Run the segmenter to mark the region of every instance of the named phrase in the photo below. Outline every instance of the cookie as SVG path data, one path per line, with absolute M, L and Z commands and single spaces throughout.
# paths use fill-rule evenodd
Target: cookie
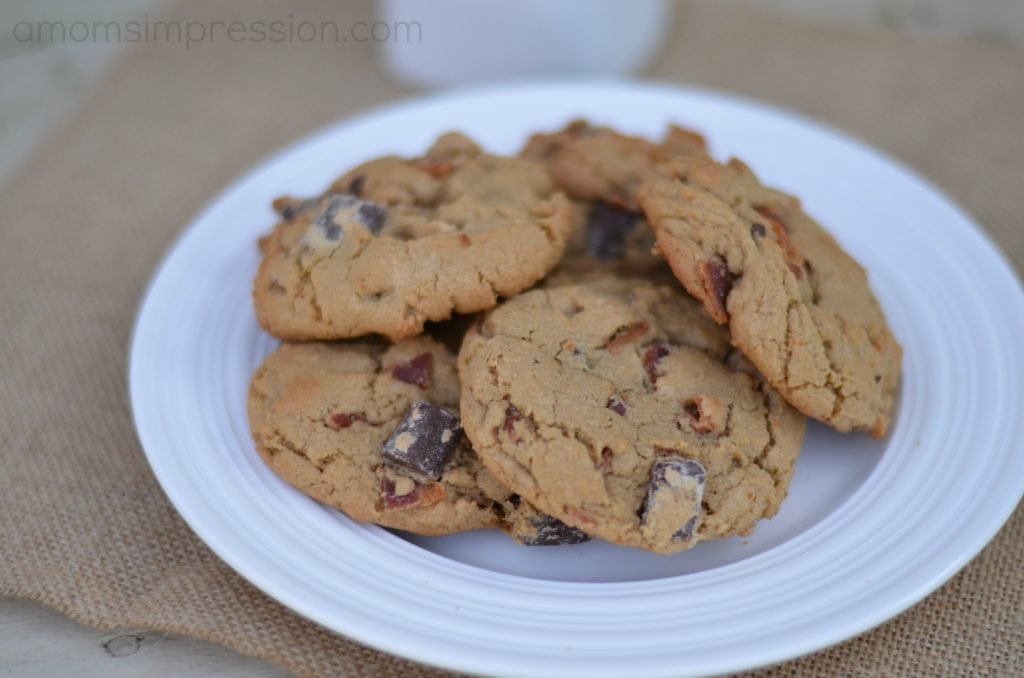
M 545 284 L 558 284 L 594 273 L 643 277 L 671 275 L 666 263 L 656 252 L 654 233 L 640 213 L 626 210 L 605 202 L 592 202 L 574 201 L 574 227 L 569 238 L 565 253 L 557 268 L 545 280 Z
M 660 553 L 678 552 L 704 540 L 749 534 L 759 519 L 774 515 L 785 496 L 803 436 L 806 421 L 769 387 L 729 344 L 727 333 L 708 318 L 699 305 L 676 287 L 659 286 L 644 280 L 607 278 L 585 284 L 533 290 L 508 301 L 488 313 L 467 336 L 459 355 L 463 426 L 480 458 L 502 483 L 545 512 L 595 537 Z
M 649 178 L 638 191 L 638 201 L 655 231 L 658 248 L 686 289 L 701 301 L 715 321 L 728 325 L 733 343 L 795 408 L 841 431 L 863 430 L 881 438 L 889 426 L 899 381 L 902 353 L 869 286 L 865 270 L 804 212 L 796 198 L 763 186 L 748 167 L 736 159 L 724 165 L 696 155 L 674 159 Z
M 369 342 L 284 344 L 268 357 L 252 379 L 248 405 L 252 433 L 259 454 L 280 477 L 313 498 L 341 510 L 354 519 L 426 535 L 433 535 L 501 526 L 526 544 L 577 543 L 588 536 L 565 526 L 557 528 L 554 521 L 501 485 L 483 466 L 462 433 L 459 412 L 459 390 L 454 355 L 433 338 L 421 336 L 390 346 Z
M 396 341 L 422 332 L 425 322 L 447 319 L 453 313 L 471 313 L 493 307 L 499 297 L 514 295 L 538 282 L 561 258 L 571 226 L 571 209 L 567 199 L 555 190 L 543 165 L 527 159 L 486 155 L 470 140 L 455 133 L 442 136 L 422 159 L 387 157 L 366 163 L 337 180 L 323 196 L 309 200 L 283 198 L 274 202 L 283 220 L 261 243 L 263 259 L 256 276 L 253 293 L 258 320 L 269 333 L 287 340 L 342 339 L 377 333 Z
M 533 135 L 521 152 L 521 156 L 542 162 L 547 165 L 556 184 L 573 198 L 591 202 L 604 202 L 634 213 L 639 211 L 634 192 L 656 165 L 671 157 L 706 154 L 706 143 L 701 134 L 672 125 L 661 143 L 655 143 L 643 138 L 621 134 L 609 128 L 594 126 L 584 120 L 576 120 L 559 132 Z
M 575 225 L 564 258 L 549 280 L 564 281 L 599 272 L 621 275 L 663 278 L 668 268 L 656 251 L 654 235 L 635 201 L 635 191 L 645 177 L 661 162 L 678 155 L 706 154 L 706 143 L 701 135 L 672 125 L 660 144 L 643 138 L 621 134 L 609 128 L 594 126 L 584 120 L 576 120 L 559 132 L 533 135 L 520 155 L 545 163 L 558 187 L 573 197 L 576 210 Z

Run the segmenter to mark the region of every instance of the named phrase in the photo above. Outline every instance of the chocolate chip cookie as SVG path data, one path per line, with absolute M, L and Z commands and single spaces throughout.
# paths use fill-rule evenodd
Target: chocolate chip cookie
M 639 211 L 635 198 L 635 191 L 654 167 L 665 160 L 680 155 L 706 155 L 706 143 L 701 134 L 672 125 L 660 144 L 640 137 L 625 135 L 606 127 L 595 126 L 584 120 L 576 120 L 559 132 L 533 135 L 521 152 L 522 156 L 540 161 L 547 165 L 556 184 L 574 198 L 587 201 L 604 202 L 634 213 Z
M 602 275 L 609 274 L 641 277 L 671 275 L 667 265 L 656 252 L 654 233 L 641 213 L 626 210 L 605 202 L 574 201 L 574 225 L 563 258 L 557 267 L 545 280 L 545 284 L 557 284 L 594 273 Z
M 607 278 L 601 281 L 529 291 L 498 306 L 470 331 L 459 354 L 463 424 L 476 452 L 502 483 L 549 514 L 588 533 L 616 543 L 670 554 L 705 540 L 750 533 L 757 521 L 774 514 L 785 496 L 804 431 L 805 419 L 785 403 L 729 345 L 728 337 L 683 290 L 642 280 Z
M 694 155 L 674 159 L 645 181 L 636 197 L 656 233 L 658 248 L 686 289 L 700 300 L 715 321 L 728 325 L 732 341 L 791 404 L 804 413 L 842 431 L 863 430 L 881 438 L 888 428 L 898 386 L 902 353 L 869 286 L 865 270 L 801 209 L 798 199 L 763 186 L 751 170 L 737 159 L 721 165 L 704 156 Z
M 567 199 L 555 190 L 544 167 L 530 159 L 489 156 L 463 135 L 449 134 L 440 138 L 422 159 L 387 157 L 368 162 L 338 179 L 322 197 L 306 200 L 284 198 L 274 201 L 283 221 L 260 243 L 264 257 L 254 284 L 254 299 L 259 323 L 273 335 L 289 340 L 338 339 L 379 333 L 395 341 L 420 333 L 425 322 L 447 319 L 453 312 L 468 313 L 491 308 L 500 297 L 513 295 L 533 285 L 558 264 L 571 228 L 571 209 Z
M 259 454 L 278 475 L 309 496 L 339 509 L 354 519 L 431 536 L 500 525 L 525 544 L 576 543 L 589 537 L 543 514 L 502 485 L 482 465 L 462 432 L 459 413 L 459 389 L 454 356 L 440 343 L 425 335 L 390 346 L 370 342 L 285 344 L 268 357 L 252 379 L 248 406 L 252 432 Z

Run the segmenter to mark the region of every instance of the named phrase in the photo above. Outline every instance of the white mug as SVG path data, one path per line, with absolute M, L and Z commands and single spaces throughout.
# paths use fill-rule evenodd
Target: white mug
M 389 39 L 381 42 L 385 63 L 396 79 L 419 86 L 447 86 L 515 78 L 571 76 L 620 76 L 634 73 L 644 67 L 664 40 L 671 22 L 672 5 L 664 0 L 518 0 L 510 3 L 497 0 L 382 0 L 380 21 L 387 23 Z

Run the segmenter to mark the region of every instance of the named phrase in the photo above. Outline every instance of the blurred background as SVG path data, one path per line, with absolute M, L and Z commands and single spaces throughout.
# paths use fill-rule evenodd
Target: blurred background
M 53 125 L 69 112 L 128 44 L 95 39 L 81 41 L 44 39 L 19 40 L 14 29 L 25 22 L 61 21 L 67 26 L 74 22 L 157 20 L 168 0 L 3 0 L 0 5 L 0 84 L 0 178 L 1 182 Z M 768 0 L 719 0 L 719 4 L 754 7 L 759 11 L 792 16 L 821 23 L 872 26 L 942 39 L 949 36 L 990 43 L 1009 44 L 1024 48 L 1024 0 Z M 650 1 L 645 7 L 646 22 L 636 20 L 636 9 L 645 3 L 608 3 L 605 8 L 613 15 L 625 7 L 632 13 L 627 23 L 614 16 L 605 17 L 619 24 L 614 51 L 596 42 L 588 53 L 575 54 L 576 64 L 561 64 L 562 71 L 579 72 L 589 68 L 595 73 L 642 71 L 646 56 L 643 43 L 657 43 L 672 24 L 664 15 L 679 10 L 671 2 Z M 398 78 L 427 87 L 500 76 L 486 69 L 502 65 L 470 60 L 470 71 L 446 73 L 445 77 L 430 78 L 431 61 L 422 54 L 423 46 L 408 45 L 405 54 L 398 50 L 389 57 L 391 68 Z M 425 16 L 422 4 L 414 10 L 417 20 L 436 22 L 424 28 L 436 36 L 447 26 L 456 31 L 447 44 L 457 51 L 447 56 L 458 57 L 457 49 L 472 50 L 474 45 L 456 45 L 460 27 L 444 21 L 446 14 L 466 20 L 466 5 L 453 0 L 430 6 L 435 16 Z M 591 28 L 593 36 L 599 36 L 601 27 L 579 22 L 582 15 L 571 4 L 559 3 L 556 11 L 547 3 L 538 3 L 538 11 L 547 13 L 547 21 L 572 18 L 577 36 Z M 378 17 L 401 16 L 410 5 L 402 0 L 382 0 L 378 5 Z M 534 54 L 533 63 L 503 63 L 510 75 L 532 75 L 540 66 Z M 510 27 L 501 21 L 491 21 L 490 26 L 501 26 L 488 40 L 513 39 Z M 623 26 L 635 27 L 631 52 L 622 41 Z M 529 26 L 537 42 L 544 39 L 536 24 Z M 379 46 L 382 52 L 401 44 L 389 40 Z M 520 12 L 524 3 L 513 3 Z

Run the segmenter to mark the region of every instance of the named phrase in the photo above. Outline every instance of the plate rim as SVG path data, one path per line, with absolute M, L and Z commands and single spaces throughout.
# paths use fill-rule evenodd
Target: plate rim
M 376 117 L 423 105 L 499 93 L 532 94 L 546 89 L 571 90 L 608 89 L 694 95 L 775 114 L 836 138 L 874 157 L 912 179 L 970 226 L 970 233 L 989 257 L 994 255 L 1000 265 L 1000 274 L 1007 274 L 1016 284 L 1017 297 L 1023 297 L 1020 278 L 1006 253 L 958 202 L 912 168 L 850 133 L 778 105 L 708 88 L 651 81 L 636 82 L 614 79 L 592 80 L 541 80 L 462 88 L 406 98 L 382 106 L 367 108 L 305 134 L 267 156 L 220 188 L 193 216 L 167 247 L 148 282 L 138 305 L 132 326 L 127 375 L 134 425 L 147 459 L 165 494 L 188 525 L 213 552 L 239 574 L 265 594 L 306 618 L 359 643 L 431 665 L 460 670 L 481 670 L 478 665 L 454 661 L 438 662 L 437 656 L 412 653 L 400 643 L 390 643 L 379 637 L 364 637 L 357 627 L 338 631 L 331 622 L 276 595 L 273 585 L 247 563 L 239 560 L 210 533 L 185 501 L 187 493 L 169 489 L 161 472 L 161 466 L 150 453 L 145 443 L 147 435 L 141 430 L 135 380 L 140 370 L 140 327 L 154 290 L 175 256 L 199 222 L 203 221 L 219 203 L 242 188 L 247 182 L 269 166 L 278 164 L 292 154 L 300 154 L 337 129 L 366 122 Z M 949 563 L 942 574 L 923 584 L 896 604 L 858 624 L 847 624 L 847 628 L 836 627 L 823 643 L 820 635 L 794 651 L 793 644 L 769 657 L 761 655 L 753 662 L 737 662 L 720 670 L 741 670 L 802 656 L 862 633 L 896 616 L 926 597 L 955 575 L 983 549 L 1006 523 L 1024 494 L 1024 481 L 1022 477 L 1014 497 L 1008 493 L 1003 512 L 986 523 L 986 529 L 976 533 L 954 562 Z M 605 584 L 590 582 L 558 582 L 560 587 L 585 589 Z M 537 581 L 532 578 L 500 573 L 500 577 Z

